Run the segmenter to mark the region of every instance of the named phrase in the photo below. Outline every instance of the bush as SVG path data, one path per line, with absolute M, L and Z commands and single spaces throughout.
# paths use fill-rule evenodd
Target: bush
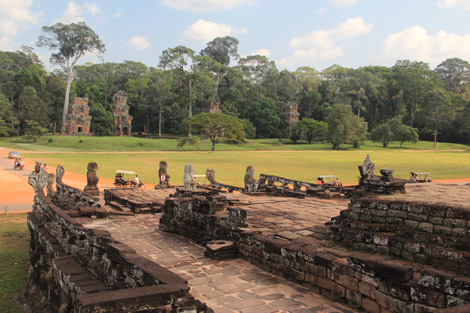
M 48 141 L 48 143 L 53 143 L 54 142 L 53 138 L 49 138 Z

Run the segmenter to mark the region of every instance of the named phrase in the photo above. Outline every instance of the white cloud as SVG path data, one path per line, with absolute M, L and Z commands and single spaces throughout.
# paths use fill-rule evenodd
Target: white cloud
M 194 13 L 204 13 L 211 12 L 219 10 L 229 10 L 237 6 L 242 5 L 246 5 L 251 6 L 255 4 L 257 0 L 161 0 L 162 4 L 171 8 L 179 10 L 185 10 L 190 11 Z
M 139 36 L 135 36 L 125 43 L 127 44 L 126 45 L 134 49 L 139 50 L 144 50 L 150 47 L 150 43 L 148 41 L 146 37 Z
M 244 33 L 248 30 L 241 28 L 235 28 L 229 25 L 222 23 L 220 24 L 200 19 L 195 23 L 193 24 L 187 29 L 183 32 L 184 36 L 188 38 L 204 41 L 209 41 L 217 37 L 220 37 Z
M 0 37 L 0 51 L 14 51 L 18 49 L 17 45 L 8 37 L 4 36 L 2 37 Z
M 122 17 L 124 15 L 120 12 L 116 12 L 114 15 L 115 18 L 118 19 Z
M 445 0 L 443 1 L 438 3 L 438 6 L 442 8 L 448 9 L 457 8 L 461 8 L 464 10 L 470 10 L 470 0 Z
M 368 33 L 372 28 L 372 24 L 367 24 L 361 16 L 357 18 L 350 18 L 333 29 L 327 30 L 317 30 L 305 36 L 292 38 L 289 44 L 290 48 L 295 49 L 294 54 L 278 61 L 278 64 L 287 68 L 294 68 L 298 65 L 304 64 L 313 64 L 320 61 L 330 60 L 342 56 L 343 52 L 342 48 L 336 43 L 341 40 L 354 37 Z
M 330 0 L 330 4 L 333 6 L 341 8 L 343 8 L 354 5 L 355 4 L 359 1 L 357 0 Z
M 66 9 L 59 18 L 56 18 L 53 20 L 55 24 L 59 22 L 67 24 L 80 22 L 85 20 L 83 14 L 97 15 L 103 13 L 97 3 L 89 3 L 87 2 L 82 6 L 72 1 L 68 3 L 68 4 Z
M 326 11 L 327 10 L 323 7 L 317 9 L 313 12 L 319 15 L 324 15 Z
M 33 6 L 34 0 L 17 0 L 13 1 L 9 0 L 0 0 L 0 33 L 6 36 L 1 39 L 2 45 L 6 43 L 7 40 L 11 40 L 11 37 L 15 37 L 19 31 L 27 29 L 30 24 L 38 24 L 40 16 L 43 15 L 41 11 L 34 12 L 30 9 Z
M 439 62 L 450 57 L 467 58 L 470 53 L 470 34 L 460 35 L 449 33 L 444 30 L 439 31 L 435 36 L 430 35 L 424 27 L 420 26 L 413 26 L 401 32 L 395 33 L 388 36 L 383 44 L 382 58 L 386 60 L 393 61 L 400 59 L 408 59 L 433 63 Z
M 268 57 L 271 55 L 271 51 L 268 49 L 260 49 L 260 50 L 252 52 L 250 55 L 260 55 Z

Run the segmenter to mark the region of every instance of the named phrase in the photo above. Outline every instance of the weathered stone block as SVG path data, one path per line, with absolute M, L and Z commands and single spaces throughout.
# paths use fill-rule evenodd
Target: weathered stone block
M 414 229 L 418 227 L 419 223 L 420 222 L 416 221 L 407 219 L 403 222 L 405 222 L 405 226 L 409 227 Z
M 358 292 L 359 290 L 359 280 L 355 278 L 346 275 L 342 275 L 341 277 L 342 285 L 347 288 L 352 290 L 353 291 Z
M 466 227 L 467 223 L 467 220 L 451 218 L 445 218 L 443 222 L 443 223 L 445 226 L 454 227 Z
M 340 285 L 333 282 L 331 282 L 331 292 L 335 295 L 339 297 L 344 298 L 345 297 L 345 293 L 346 291 L 344 287 Z
M 408 219 L 416 221 L 423 222 L 428 221 L 428 216 L 423 214 L 409 213 L 408 215 Z
M 433 231 L 434 225 L 430 223 L 422 222 L 418 224 L 418 230 L 427 232 L 428 233 L 433 233 Z
M 382 307 L 387 308 L 385 309 L 393 310 L 393 298 L 379 291 L 375 291 L 375 299 L 377 303 L 378 304 Z
M 360 306 L 362 299 L 362 294 L 358 292 L 350 290 L 351 289 L 346 289 L 346 299 L 356 304 L 359 304 Z
M 358 288 L 359 288 L 359 292 L 364 295 L 373 299 L 375 299 L 375 293 L 376 287 L 373 286 L 365 282 L 361 281 L 359 281 Z
M 448 226 L 436 225 L 434 227 L 434 233 L 447 235 L 451 235 L 452 233 L 452 228 Z
M 374 300 L 369 298 L 363 297 L 361 302 L 362 310 L 363 308 L 366 312 L 373 313 L 380 313 L 380 307 Z

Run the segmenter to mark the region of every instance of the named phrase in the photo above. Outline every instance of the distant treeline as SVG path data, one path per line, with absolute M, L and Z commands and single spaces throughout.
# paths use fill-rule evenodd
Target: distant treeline
M 92 132 L 99 135 L 110 135 L 112 131 L 110 107 L 113 95 L 121 89 L 127 93 L 132 117 L 132 131 L 151 135 L 180 134 L 180 124 L 188 117 L 191 102 L 192 115 L 207 111 L 210 104 L 220 102 L 220 108 L 224 113 L 235 116 L 243 121 L 247 138 L 279 138 L 288 136 L 286 119 L 283 113 L 283 104 L 297 102 L 301 120 L 308 119 L 327 122 L 332 110 L 338 110 L 339 105 L 346 105 L 363 124 L 367 131 L 381 137 L 381 130 L 387 132 L 386 125 L 394 125 L 397 121 L 417 130 L 420 139 L 463 143 L 470 144 L 470 65 L 467 61 L 456 58 L 447 59 L 432 70 L 427 63 L 399 59 L 393 67 L 368 66 L 355 69 L 334 65 L 320 72 L 310 67 L 301 67 L 294 71 L 279 70 L 274 62 L 261 55 L 241 57 L 237 54 L 238 40 L 232 37 L 215 38 L 199 53 L 182 46 L 165 50 L 161 56 L 155 55 L 155 67 L 149 67 L 139 62 L 90 64 L 75 66 L 71 95 L 83 96 L 88 93 L 92 122 Z M 24 46 L 19 52 L 0 52 L 0 136 L 24 135 L 32 124 L 37 125 L 51 132 L 60 130 L 67 77 L 63 71 L 47 72 L 32 49 Z M 299 137 L 292 136 L 295 141 L 302 137 L 302 128 L 297 128 Z

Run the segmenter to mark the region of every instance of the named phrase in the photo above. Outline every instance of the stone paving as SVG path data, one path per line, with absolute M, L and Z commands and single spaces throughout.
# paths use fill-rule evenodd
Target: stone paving
M 295 313 L 312 312 L 333 312 L 354 313 L 355 309 L 335 302 L 301 286 L 262 270 L 248 262 L 241 259 L 218 261 L 211 260 L 203 255 L 204 248 L 181 236 L 159 230 L 158 225 L 160 214 L 146 214 L 134 216 L 94 220 L 86 225 L 87 227 L 105 229 L 116 239 L 132 247 L 140 254 L 167 268 L 187 280 L 195 298 L 205 303 L 216 312 L 254 312 L 258 313 L 271 312 L 291 312 Z M 227 197 L 238 202 L 237 206 L 245 208 L 248 213 L 248 224 L 263 229 L 263 232 L 273 234 L 287 240 L 313 240 L 315 244 L 326 244 L 327 242 L 323 236 L 324 223 L 347 207 L 347 201 L 330 201 L 313 198 L 301 199 L 274 197 L 251 197 L 240 194 L 227 194 Z
M 470 208 L 470 185 L 447 184 L 437 183 L 414 183 L 414 184 L 405 184 L 406 194 L 396 194 L 387 196 L 383 196 L 380 198 L 397 200 L 418 201 L 429 203 L 446 203 L 446 205 L 456 205 Z

